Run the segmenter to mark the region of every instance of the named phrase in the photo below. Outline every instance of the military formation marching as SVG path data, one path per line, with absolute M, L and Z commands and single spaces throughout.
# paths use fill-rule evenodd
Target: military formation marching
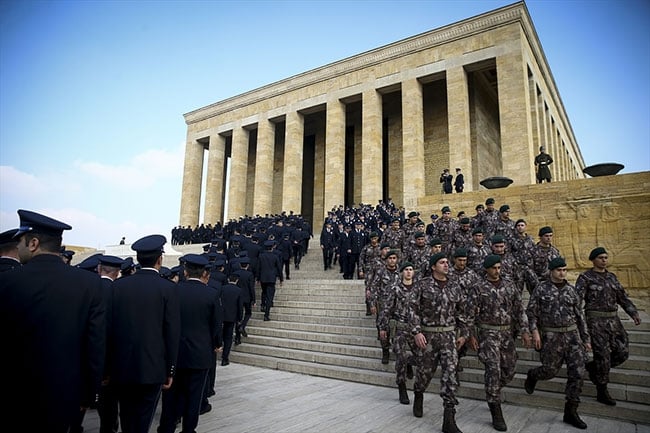
M 176 227 L 172 238 L 175 244 L 208 239 L 202 254 L 185 254 L 171 270 L 162 265 L 166 236 L 148 235 L 131 244 L 137 260 L 97 254 L 71 267 L 73 253 L 62 246 L 63 232 L 72 228 L 65 223 L 31 211 L 18 210 L 19 228 L 0 233 L 0 333 L 14 355 L 2 357 L 0 368 L 7 373 L 3 386 L 12 399 L 0 406 L 7 431 L 82 432 L 86 408 L 98 408 L 101 432 L 149 432 L 159 400 L 163 403 L 157 432 L 194 431 L 200 415 L 212 409 L 208 400 L 215 392 L 217 353 L 221 353 L 221 366 L 228 366 L 231 348 L 248 336 L 246 326 L 258 301 L 265 321 L 271 320 L 276 287 L 290 278 L 291 268 L 299 269 L 302 257 L 308 253 L 312 229 L 300 215 L 286 214 L 248 217 L 184 232 Z M 424 394 L 439 366 L 444 414 L 442 432 L 461 432 L 456 424 L 459 362 L 472 349 L 485 367 L 485 394 L 495 430 L 508 430 L 501 408 L 501 390 L 513 379 L 517 360 L 516 340 L 540 353 L 541 365 L 528 371 L 524 390 L 532 395 L 538 381 L 554 378 L 564 363 L 568 373 L 563 421 L 582 430 L 587 427 L 577 413 L 584 376 L 597 386 L 597 401 L 609 406 L 617 403 L 608 393 L 609 371 L 629 358 L 628 339 L 617 313 L 618 305 L 639 325 L 639 313 L 614 274 L 607 270 L 609 256 L 603 247 L 594 247 L 589 257 L 594 267 L 578 276 L 575 286 L 566 281 L 567 263 L 553 243 L 553 228 L 541 227 L 536 241 L 527 233 L 524 219 L 512 221 L 508 204 L 497 208 L 490 197 L 470 218 L 445 206 L 425 224 L 418 212 L 398 208 L 390 199 L 375 206 L 339 207 L 330 210 L 319 235 L 324 270 L 365 281 L 366 316 L 374 316 L 382 352 L 381 362 L 388 365 L 391 348 L 394 354 L 399 403 L 411 405 L 406 380 L 413 379 L 413 416 L 424 416 Z M 261 289 L 261 299 L 256 299 L 256 283 Z
M 524 390 L 532 395 L 538 381 L 554 378 L 564 363 L 568 373 L 563 421 L 579 429 L 588 427 L 577 413 L 585 374 L 597 386 L 597 401 L 613 406 L 617 403 L 608 393 L 609 370 L 625 361 L 629 354 L 627 335 L 617 314 L 619 304 L 638 326 L 639 314 L 615 276 L 607 270 L 608 254 L 603 247 L 594 248 L 590 255 L 593 267 L 579 276 L 575 286 L 566 281 L 567 263 L 553 243 L 553 228 L 548 226 L 539 229 L 537 243 L 527 232 L 525 219 L 511 220 L 508 204 L 496 207 L 494 199 L 490 198 L 476 207 L 476 215 L 469 217 L 460 211 L 455 218 L 447 205 L 425 225 L 417 211 L 406 212 L 389 201 L 374 206 L 362 205 L 356 208 L 337 208 L 328 213 L 321 238 L 324 257 L 339 257 L 344 278 L 365 279 L 367 315 L 375 315 L 383 363 L 388 364 L 391 346 L 395 357 L 396 380 L 400 404 L 411 404 L 407 389 L 407 378 L 414 378 L 413 416 L 423 417 L 423 396 L 437 368 L 441 368 L 440 391 L 444 410 L 442 432 L 459 433 L 456 418 L 458 374 L 462 369 L 459 359 L 473 349 L 485 368 L 485 395 L 495 431 L 507 431 L 507 425 L 501 409 L 501 390 L 514 378 L 517 359 L 516 342 L 520 338 L 523 346 L 540 352 L 541 365 L 528 371 Z M 367 233 L 368 242 L 362 246 L 358 257 L 353 254 L 349 239 L 364 237 L 355 233 Z M 525 304 L 524 289 L 530 298 Z

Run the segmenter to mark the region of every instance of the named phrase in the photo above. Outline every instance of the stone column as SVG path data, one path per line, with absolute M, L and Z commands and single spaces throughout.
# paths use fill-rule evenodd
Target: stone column
M 503 168 L 503 175 L 512 179 L 515 185 L 527 185 L 535 182 L 534 161 L 535 155 L 532 151 L 532 142 L 529 93 L 527 86 L 527 66 L 523 60 L 521 51 L 515 51 L 496 57 L 501 140 Z
M 233 129 L 230 176 L 228 196 L 229 198 L 228 217 L 235 219 L 245 215 L 246 195 L 247 191 L 246 184 L 248 159 L 249 137 L 249 132 L 240 126 L 242 125 L 236 125 Z
M 459 65 L 446 70 L 448 117 L 449 151 L 449 172 L 455 175 L 455 167 L 461 168 L 464 176 L 464 191 L 471 191 L 479 188 L 479 179 L 474 180 L 473 175 L 475 171 L 473 165 L 471 140 L 469 96 L 467 74 L 463 66 Z
M 284 168 L 283 181 L 282 210 L 288 212 L 301 213 L 302 191 L 302 179 L 304 136 L 304 120 L 301 114 L 295 111 L 291 111 L 286 114 L 285 146 L 284 153 Z
M 224 179 L 225 155 L 225 146 L 226 138 L 216 133 L 210 137 L 206 186 L 206 196 L 204 214 L 204 222 L 214 224 L 218 221 L 222 221 L 223 217 L 223 201 Z
M 188 133 L 185 152 L 183 178 L 181 197 L 180 219 L 179 224 L 185 226 L 189 225 L 193 226 L 197 225 L 199 221 L 201 194 L 203 165 L 204 159 L 204 145 L 198 142 Z
M 383 177 L 382 162 L 382 99 L 380 94 L 375 89 L 371 89 L 362 93 L 362 144 L 361 185 L 361 202 L 376 205 L 383 195 L 382 179 Z
M 327 216 L 327 211 L 334 207 L 344 203 L 345 167 L 345 136 L 346 120 L 345 105 L 336 98 L 327 102 L 326 121 L 325 152 L 325 171 L 324 194 L 324 212 L 323 219 Z
M 261 118 L 258 124 L 257 141 L 257 154 L 255 172 L 255 180 L 253 204 L 253 214 L 259 214 L 272 213 L 273 179 L 274 146 L 275 132 L 275 125 L 266 118 Z
M 417 208 L 419 197 L 425 196 L 424 142 L 424 127 L 422 87 L 417 79 L 410 79 L 402 82 L 402 156 L 403 160 L 402 169 L 403 176 L 402 189 L 403 203 L 407 210 Z

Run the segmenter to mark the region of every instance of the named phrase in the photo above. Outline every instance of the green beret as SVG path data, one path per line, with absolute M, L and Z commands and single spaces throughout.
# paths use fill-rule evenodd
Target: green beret
M 496 264 L 501 262 L 501 257 L 498 255 L 493 254 L 489 255 L 484 259 L 483 266 L 486 269 L 493 267 Z
M 550 261 L 548 266 L 549 270 L 552 270 L 561 267 L 567 267 L 566 262 L 564 258 L 562 257 L 556 257 Z
M 472 235 L 478 234 L 480 234 L 478 233 L 483 234 L 484 232 L 482 228 L 483 227 L 477 227 L 472 231 Z
M 429 266 L 432 267 L 440 260 L 447 257 L 444 253 L 440 252 L 442 253 L 438 253 L 431 256 L 429 262 Z
M 505 240 L 503 236 L 501 235 L 495 235 L 491 238 L 491 242 L 492 244 L 505 243 Z
M 399 217 L 395 217 L 391 219 L 391 223 L 396 221 L 401 222 L 400 218 Z
M 510 209 L 509 205 L 505 204 L 500 207 L 499 212 L 505 212 L 510 211 Z
M 378 233 L 375 231 L 371 232 L 370 231 L 369 238 L 379 237 Z
M 389 248 L 390 248 L 390 244 L 385 242 L 386 243 L 382 243 L 380 246 L 380 249 Z
M 414 238 L 418 238 L 425 237 L 425 233 L 421 231 L 418 231 L 414 233 Z
M 589 260 L 593 260 L 592 261 L 602 254 L 607 254 L 607 251 L 602 247 L 597 247 L 591 251 L 589 256 Z
M 541 237 L 542 236 L 549 233 L 553 233 L 553 231 L 551 227 L 549 226 L 545 226 L 541 228 L 540 227 L 538 235 Z
M 523 223 L 526 224 L 526 221 L 525 220 L 520 218 L 521 219 L 519 219 L 515 222 L 515 226 L 519 224 L 519 223 Z
M 400 272 L 402 272 L 406 267 L 410 267 L 414 268 L 414 266 L 412 262 L 407 261 L 403 263 L 402 263 L 399 269 Z
M 441 210 L 442 213 L 449 212 L 451 212 L 451 210 L 449 206 L 444 206 Z
M 459 224 L 470 224 L 470 219 L 468 217 L 465 217 L 461 218 L 459 222 L 461 223 Z
M 441 245 L 442 245 L 442 240 L 438 238 L 433 238 L 429 243 L 430 246 Z
M 386 258 L 390 257 L 392 255 L 399 256 L 400 250 L 396 249 L 390 249 L 386 255 Z
M 457 249 L 456 249 L 453 255 L 455 258 L 460 257 L 468 257 L 468 253 L 466 249 L 464 248 L 459 248 Z
M 494 198 L 487 198 L 485 204 L 487 205 L 491 205 L 495 203 L 495 202 Z
M 414 217 L 419 216 L 419 213 L 415 211 L 413 211 L 409 213 L 408 216 L 410 218 Z

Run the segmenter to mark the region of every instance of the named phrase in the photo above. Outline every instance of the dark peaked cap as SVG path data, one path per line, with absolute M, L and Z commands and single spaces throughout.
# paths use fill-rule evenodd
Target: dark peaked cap
M 18 229 L 13 229 L 0 233 L 0 245 L 2 244 L 9 243 L 13 243 L 17 242 L 17 239 L 14 239 L 14 237 L 18 231 Z
M 138 252 L 147 253 L 164 252 L 163 246 L 166 242 L 165 236 L 161 235 L 150 235 L 142 238 L 133 243 L 131 247 L 134 251 Z
M 183 262 L 189 265 L 197 267 L 207 267 L 210 263 L 208 259 L 205 256 L 196 254 L 186 254 L 186 255 L 182 257 Z
M 71 230 L 71 226 L 62 222 L 38 213 L 26 210 L 19 210 L 17 211 L 20 221 L 20 226 L 14 237 L 18 237 L 28 232 L 39 233 L 54 236 L 61 236 L 64 230 Z
M 119 268 L 121 268 L 122 264 L 123 264 L 124 260 L 118 257 L 114 256 L 107 255 L 103 255 L 99 257 L 99 263 L 103 265 L 108 266 Z

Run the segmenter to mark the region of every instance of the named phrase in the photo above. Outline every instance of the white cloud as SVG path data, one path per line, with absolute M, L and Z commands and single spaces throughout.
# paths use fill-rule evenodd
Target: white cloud
M 10 166 L 0 166 L 0 231 L 18 226 L 17 209 L 27 209 L 47 215 L 70 224 L 74 229 L 63 234 L 65 244 L 99 248 L 118 243 L 122 236 L 126 236 L 129 243 L 144 235 L 159 233 L 169 237 L 170 230 L 178 221 L 184 150 L 184 144 L 173 150 L 149 149 L 118 165 L 111 165 L 105 161 L 73 161 L 69 167 L 61 167 L 49 173 L 29 173 Z

